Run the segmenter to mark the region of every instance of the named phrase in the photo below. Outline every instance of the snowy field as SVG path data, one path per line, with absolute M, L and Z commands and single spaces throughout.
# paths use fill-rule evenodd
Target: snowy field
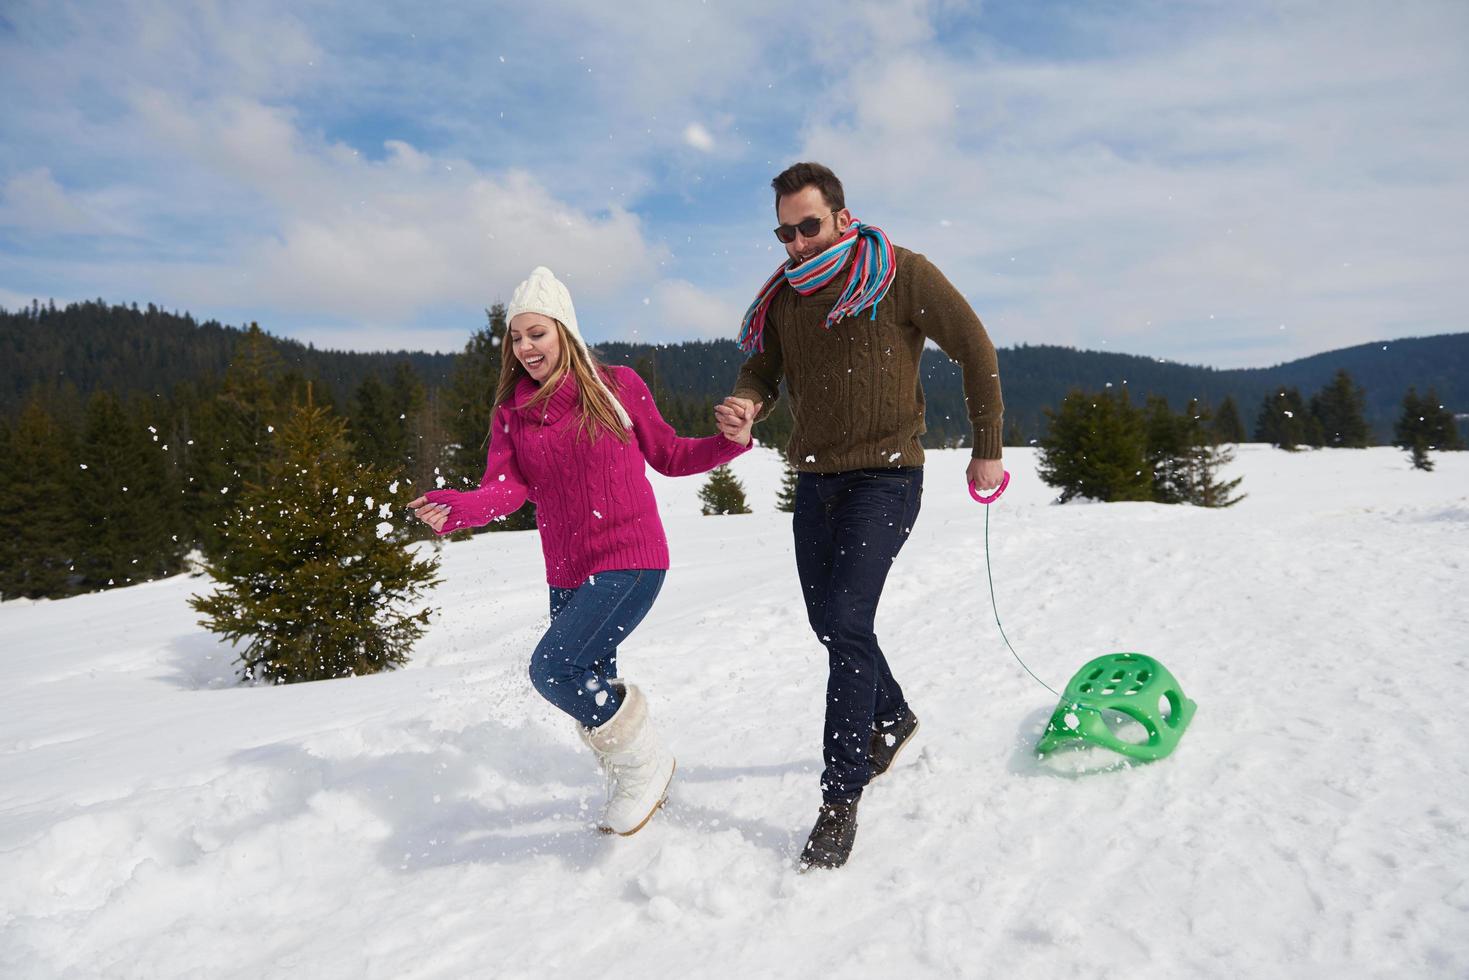
M 592 831 L 601 778 L 569 723 L 533 694 L 524 666 L 546 616 L 543 566 L 535 533 L 493 535 L 444 548 L 437 618 L 407 668 L 389 675 L 280 688 L 235 686 L 229 650 L 197 625 L 185 599 L 208 581 L 181 577 L 103 594 L 0 608 L 0 977 L 55 977 L 885 977 L 1469 977 L 1469 453 L 1438 455 L 1435 473 L 1412 472 L 1400 450 L 1285 452 L 1247 445 L 1232 468 L 1250 497 L 1229 511 L 1137 504 L 1051 506 L 1029 451 L 1008 451 L 1015 483 L 990 516 L 997 596 L 1009 639 L 1038 674 L 1057 689 L 1091 656 L 1138 650 L 1163 660 L 1200 708 L 1175 755 L 1154 765 L 1078 773 L 1030 753 L 1056 700 L 1017 667 L 996 632 L 984 580 L 983 511 L 963 490 L 961 453 L 931 453 L 924 509 L 887 589 L 878 631 L 923 726 L 913 747 L 863 801 L 855 855 L 843 871 L 798 875 L 792 863 L 817 811 L 824 654 L 803 623 L 786 516 L 773 510 L 780 464 L 764 449 L 735 463 L 757 513 L 741 517 L 699 517 L 696 478 L 657 481 L 675 563 L 658 605 L 621 653 L 622 672 L 642 685 L 679 764 L 670 804 L 636 838 L 607 838 Z

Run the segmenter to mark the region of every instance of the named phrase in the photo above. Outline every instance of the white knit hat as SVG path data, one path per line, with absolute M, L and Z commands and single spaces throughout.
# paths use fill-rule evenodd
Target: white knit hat
M 519 314 L 528 312 L 541 314 L 559 321 L 590 363 L 591 354 L 579 330 L 573 303 L 568 289 L 547 266 L 538 266 L 531 272 L 530 276 L 516 287 L 506 312 L 507 336 L 509 323 Z M 633 427 L 628 413 L 598 374 L 597 381 L 610 400 L 625 428 L 629 429 Z

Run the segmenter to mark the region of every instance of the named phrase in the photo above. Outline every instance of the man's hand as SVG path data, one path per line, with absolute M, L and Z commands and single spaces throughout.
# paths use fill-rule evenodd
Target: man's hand
M 730 396 L 714 408 L 716 421 L 721 433 L 727 438 L 737 442 L 747 443 L 749 438 L 749 430 L 764 403 L 754 402 L 748 399 Z
M 978 459 L 971 459 L 967 469 L 966 475 L 968 482 L 982 493 L 989 493 L 999 486 L 1003 479 L 1004 469 L 1002 460 Z

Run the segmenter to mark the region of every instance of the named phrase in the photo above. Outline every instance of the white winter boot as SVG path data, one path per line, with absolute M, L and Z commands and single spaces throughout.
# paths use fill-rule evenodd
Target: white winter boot
M 623 699 L 613 717 L 594 730 L 577 726 L 586 744 L 594 751 L 608 778 L 608 800 L 599 828 L 606 832 L 628 836 L 640 830 L 663 803 L 675 768 L 675 758 L 662 744 L 652 726 L 643 694 L 635 685 L 618 683 Z

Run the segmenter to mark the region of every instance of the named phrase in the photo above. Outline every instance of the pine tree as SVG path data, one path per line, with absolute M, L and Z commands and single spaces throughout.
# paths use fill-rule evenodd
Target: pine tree
M 447 434 L 443 425 L 442 395 L 439 388 L 431 387 L 426 390 L 422 404 L 418 410 L 410 415 L 410 441 L 412 448 L 404 476 L 412 486 L 423 489 L 434 486 L 437 473 L 446 453 Z
M 1219 443 L 1237 444 L 1245 441 L 1246 435 L 1236 404 L 1232 396 L 1227 396 L 1221 404 L 1214 416 L 1213 432 Z
M 1365 448 L 1369 441 L 1369 430 L 1365 417 L 1366 398 L 1364 389 L 1354 383 L 1345 369 L 1337 371 L 1333 381 L 1311 398 L 1310 416 L 1319 427 L 1324 445 L 1348 448 Z
M 350 425 L 355 457 L 360 462 L 385 470 L 399 468 L 414 470 L 416 444 L 413 435 L 414 420 L 423 407 L 425 398 L 423 385 L 410 363 L 403 361 L 396 366 L 389 381 L 385 383 L 376 375 L 369 375 L 358 387 L 353 398 Z
M 449 440 L 441 470 L 446 487 L 452 489 L 469 489 L 476 485 L 484 470 L 492 412 L 492 403 L 499 378 L 502 352 L 500 346 L 505 333 L 505 307 L 498 304 L 486 311 L 487 324 L 473 333 L 457 359 L 442 397 L 443 426 Z
M 153 433 L 138 412 L 125 409 L 111 392 L 97 392 L 88 404 L 86 425 L 78 455 L 85 468 L 77 474 L 73 499 L 86 529 L 77 552 L 76 567 L 86 588 L 96 589 L 123 586 L 180 572 L 187 542 L 180 539 L 177 501 L 169 476 L 169 464 Z
M 1269 443 L 1287 451 L 1293 451 L 1303 445 L 1321 444 L 1308 410 L 1298 389 L 1293 387 L 1266 394 L 1257 417 L 1255 437 L 1256 441 Z
M 0 450 L 0 599 L 26 598 L 57 598 L 77 592 L 72 564 L 82 532 L 74 502 L 72 474 L 78 467 L 74 432 L 57 421 L 37 397 L 31 397 L 14 425 L 0 426 Z
M 206 377 L 197 384 L 183 382 L 174 389 L 167 444 L 177 472 L 176 478 L 182 533 L 189 546 L 207 552 L 216 550 L 219 538 L 215 526 L 235 504 L 214 484 L 219 475 L 228 472 L 221 421 L 222 407 L 215 393 L 220 385 L 213 379 Z
M 405 473 L 415 471 L 418 467 L 418 461 L 425 447 L 415 436 L 416 420 L 425 413 L 426 395 L 424 384 L 410 362 L 404 360 L 395 365 L 388 382 L 389 405 L 395 414 L 392 420 L 398 440 L 398 456 L 385 464 L 389 468 L 399 468 Z
M 1146 433 L 1147 456 L 1152 475 L 1151 499 L 1155 502 L 1172 504 L 1190 501 L 1195 493 L 1192 483 L 1194 473 L 1193 462 L 1195 442 L 1198 437 L 1197 427 L 1188 416 L 1174 415 L 1163 396 L 1149 395 L 1144 410 Z
M 486 310 L 486 324 L 472 335 L 458 358 L 440 403 L 446 443 L 444 455 L 434 482 L 450 489 L 472 489 L 483 476 L 490 433 L 493 400 L 501 371 L 502 341 L 506 334 L 505 305 L 497 304 Z M 534 504 L 528 502 L 515 512 L 482 528 L 469 529 L 466 535 L 486 531 L 527 530 L 536 528 Z
M 1457 450 L 1463 448 L 1454 416 L 1440 404 L 1435 390 L 1431 387 L 1425 396 L 1419 397 L 1415 386 L 1409 388 L 1404 398 L 1402 412 L 1394 428 L 1394 445 L 1409 451 L 1413 465 L 1417 469 L 1432 471 L 1434 465 L 1428 455 L 1429 450 Z
M 783 469 L 783 476 L 777 499 L 777 509 L 782 512 L 793 513 L 795 509 L 797 484 L 799 477 L 797 472 L 786 457 L 782 457 Z
M 746 501 L 743 486 L 726 464 L 712 470 L 708 479 L 698 492 L 702 504 L 701 513 L 706 516 L 752 513 Z
M 1189 474 L 1185 482 L 1188 489 L 1185 502 L 1198 506 L 1216 508 L 1229 507 L 1243 499 L 1245 494 L 1233 495 L 1243 478 L 1224 481 L 1219 480 L 1219 471 L 1234 460 L 1234 450 L 1225 447 L 1218 433 L 1218 427 L 1211 418 L 1209 412 L 1192 400 L 1180 420 L 1186 431 L 1185 439 L 1189 447 L 1187 463 Z
M 227 473 L 222 473 L 215 487 L 222 490 L 227 487 L 233 492 L 245 482 L 261 483 L 269 461 L 276 455 L 271 434 L 281 419 L 280 383 L 283 374 L 280 358 L 270 340 L 256 323 L 252 323 L 236 348 L 235 355 L 225 375 L 220 395 L 222 437 Z
M 238 342 L 217 395 L 193 417 L 198 428 L 185 478 L 185 499 L 191 499 L 198 546 L 211 561 L 228 560 L 222 549 L 221 522 L 234 510 L 245 483 L 262 483 L 268 466 L 276 452 L 274 433 L 281 420 L 281 394 L 298 386 L 285 378 L 280 358 L 268 336 L 253 322 Z
M 389 519 L 401 513 L 411 491 L 368 466 L 358 467 L 351 461 L 345 423 L 309 400 L 293 410 L 279 435 L 281 454 L 267 466 L 264 482 L 247 485 L 238 510 L 224 525 L 224 544 L 232 557 L 227 565 L 211 560 L 206 569 L 219 586 L 212 594 L 192 597 L 191 606 L 206 617 L 200 623 L 236 644 L 247 641 L 238 661 L 242 678 L 287 683 L 368 674 L 402 665 L 427 622 L 431 609 L 408 610 L 436 580 L 437 558 L 414 559 L 405 525 Z
M 397 426 L 387 389 L 378 376 L 373 374 L 364 379 L 353 394 L 349 426 L 355 459 L 360 463 L 378 467 L 401 464 L 405 441 Z
M 1131 405 L 1125 394 L 1072 392 L 1066 397 L 1059 410 L 1046 410 L 1049 428 L 1039 444 L 1039 473 L 1043 481 L 1062 490 L 1059 499 L 1062 503 L 1078 497 L 1105 501 L 1150 500 L 1152 492 L 1152 473 L 1147 457 L 1146 431 L 1139 411 Z

